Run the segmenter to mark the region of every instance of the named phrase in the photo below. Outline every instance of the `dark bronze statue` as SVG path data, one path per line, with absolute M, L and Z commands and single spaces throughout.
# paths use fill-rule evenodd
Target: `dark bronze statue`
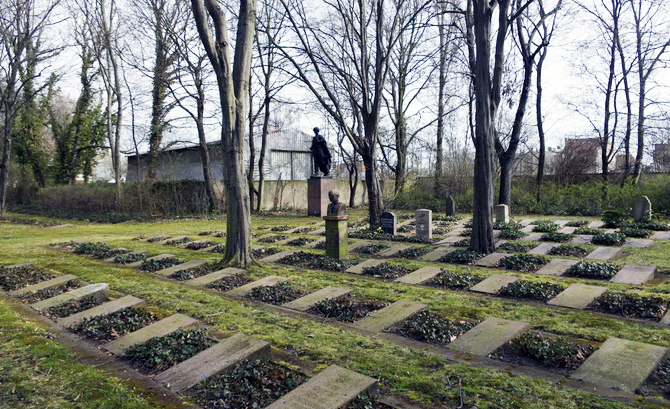
M 325 177 L 329 175 L 331 163 L 331 155 L 324 137 L 319 134 L 320 129 L 316 126 L 313 130 L 315 134 L 312 140 L 312 144 L 310 148 L 312 154 L 314 167 L 313 172 L 314 176 L 318 175 L 319 169 Z
M 327 208 L 327 216 L 343 216 L 347 214 L 347 207 L 343 203 L 339 202 L 339 192 L 335 190 L 328 191 L 329 200 L 331 201 Z

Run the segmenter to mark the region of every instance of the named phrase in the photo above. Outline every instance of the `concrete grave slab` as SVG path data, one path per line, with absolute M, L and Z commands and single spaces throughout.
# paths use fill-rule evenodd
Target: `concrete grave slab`
M 171 258 L 175 258 L 175 256 L 171 254 L 162 254 L 155 256 L 145 259 L 145 260 L 132 263 L 126 264 L 125 267 L 134 268 L 139 268 L 142 264 L 145 261 L 159 260 Z
M 153 244 L 163 245 L 167 245 L 168 242 L 171 242 L 181 240 L 189 237 L 185 236 L 177 236 L 175 237 L 171 237 L 167 239 L 155 243 Z
M 125 255 L 143 255 L 147 253 L 147 250 L 137 250 L 139 251 L 134 251 L 124 254 Z M 111 257 L 104 260 L 106 262 L 108 262 L 113 263 L 118 256 L 118 255 Z
M 670 310 L 668 310 L 659 322 L 660 324 L 665 325 L 670 325 Z
M 267 262 L 276 262 L 281 259 L 287 256 L 294 254 L 297 251 L 291 250 L 286 250 L 280 252 L 261 259 L 260 261 Z
M 27 286 L 10 292 L 9 293 L 11 296 L 18 297 L 38 292 L 42 290 L 66 286 L 69 282 L 81 282 L 79 277 L 69 274 L 64 275 L 32 285 Z
M 497 267 L 499 261 L 503 258 L 510 256 L 510 253 L 499 253 L 495 252 L 488 255 L 479 260 L 474 263 L 475 266 L 491 268 Z
M 657 267 L 629 265 L 626 265 L 609 281 L 613 283 L 621 283 L 638 285 L 654 279 L 657 271 Z
M 670 231 L 658 231 L 660 232 L 656 232 L 651 235 L 650 238 L 656 240 L 670 240 Z
M 428 306 L 409 300 L 398 300 L 390 305 L 381 309 L 372 312 L 367 316 L 356 322 L 353 325 L 359 328 L 374 332 L 379 332 L 407 318 L 412 315 L 425 309 Z
M 186 249 L 186 247 L 192 244 L 199 244 L 211 242 L 211 240 L 209 239 L 200 239 L 193 241 L 178 245 L 177 247 L 180 248 Z
M 102 348 L 118 356 L 124 355 L 126 350 L 131 347 L 145 342 L 152 338 L 165 336 L 177 330 L 197 323 L 197 320 L 188 316 L 180 314 L 175 314 L 168 317 L 140 329 L 108 343 L 102 345 Z
M 312 249 L 316 247 L 317 245 L 321 243 L 325 243 L 325 239 L 318 239 L 314 241 L 305 245 L 304 248 Z M 352 247 L 352 246 L 350 244 L 349 249 L 350 251 Z
M 366 241 L 357 241 L 349 244 L 349 251 L 352 252 L 358 248 L 373 244 L 372 242 Z
M 410 246 L 402 244 L 394 244 L 389 248 L 380 252 L 376 253 L 375 256 L 384 257 L 391 257 L 401 250 L 404 250 L 410 247 Z
M 23 262 L 15 264 L 2 267 L 2 268 L 7 269 L 12 269 L 30 267 L 35 267 L 35 266 L 34 262 L 30 261 L 26 261 L 28 262 Z
M 570 378 L 584 381 L 604 387 L 613 388 L 631 393 L 636 390 L 667 355 L 667 348 L 644 343 L 615 338 L 608 338 L 575 372 L 571 374 Z
M 604 222 L 600 221 L 596 221 L 589 223 L 587 227 L 590 228 L 596 229 L 601 228 L 603 228 L 604 224 Z
M 553 222 L 555 223 L 561 227 L 564 227 L 568 222 L 569 224 L 569 220 L 557 220 Z
M 584 258 L 594 260 L 606 261 L 614 259 L 621 257 L 623 252 L 621 248 L 613 247 L 598 247 Z
M 100 300 L 105 300 L 109 294 L 109 287 L 107 283 L 96 283 L 81 287 L 54 297 L 31 304 L 30 305 L 33 309 L 42 310 L 61 305 L 67 302 L 75 300 L 79 300 L 86 297 L 93 297 Z
M 465 333 L 449 344 L 449 348 L 474 355 L 485 356 L 493 352 L 512 339 L 519 333 L 525 331 L 530 328 L 530 324 L 523 322 L 490 317 Z
M 572 244 L 590 244 L 591 241 L 593 237 L 593 235 L 577 235 L 569 242 Z
M 530 241 L 540 241 L 541 238 L 544 233 L 531 233 L 526 236 L 519 239 L 519 240 Z
M 205 286 L 209 284 L 219 280 L 225 277 L 245 273 L 245 270 L 232 267 L 223 269 L 189 280 L 185 281 L 185 283 L 190 285 L 197 286 Z
M 173 391 L 179 392 L 189 388 L 206 378 L 225 371 L 242 360 L 251 360 L 269 356 L 270 350 L 270 344 L 243 334 L 237 333 L 192 357 L 157 375 L 154 380 L 164 385 Z
M 621 247 L 628 248 L 644 248 L 649 247 L 653 244 L 653 240 L 649 239 L 631 238 Z
M 361 274 L 363 273 L 363 269 L 369 267 L 375 267 L 386 262 L 385 260 L 369 259 L 366 260 L 345 270 L 345 272 L 353 274 Z
M 138 306 L 145 302 L 144 300 L 129 295 L 102 304 L 84 311 L 80 312 L 58 320 L 58 323 L 66 327 L 69 327 L 84 319 L 107 315 L 129 307 Z
M 495 274 L 497 275 L 492 275 L 470 288 L 470 292 L 471 291 L 489 294 L 497 294 L 501 289 L 514 282 L 520 279 L 520 277 L 509 276 L 505 275 L 499 275 Z
M 257 244 L 256 245 L 252 245 L 252 250 L 261 250 L 265 248 L 267 246 L 263 245 Z
M 578 309 L 584 309 L 594 300 L 603 294 L 607 291 L 607 287 L 594 286 L 581 284 L 573 284 L 555 297 L 547 302 L 548 304 L 553 305 Z
M 307 295 L 285 304 L 282 305 L 284 307 L 300 311 L 305 311 L 319 302 L 345 296 L 350 294 L 351 290 L 346 288 L 331 287 L 327 287 Z
M 455 248 L 445 247 L 440 247 L 418 258 L 422 261 L 433 262 L 438 260 L 445 255 L 456 250 Z
M 456 228 L 446 233 L 445 236 L 461 236 L 461 233 L 467 228 L 461 227 L 457 228 Z
M 537 255 L 544 255 L 548 254 L 550 250 L 556 247 L 560 246 L 560 244 L 554 243 L 543 243 L 528 251 L 528 254 Z
M 192 269 L 204 266 L 208 263 L 202 260 L 190 260 L 190 261 L 167 268 L 158 271 L 154 274 L 160 275 L 166 277 L 170 276 L 178 271 Z
M 529 225 L 537 219 L 524 219 L 519 222 L 519 223 L 524 226 L 528 226 Z
M 375 379 L 335 365 L 331 365 L 317 375 L 268 406 L 264 409 L 338 409 L 344 406 L 377 382 Z
M 424 282 L 432 278 L 438 274 L 443 270 L 436 267 L 425 266 L 413 272 L 400 277 L 394 281 L 407 284 L 419 284 Z
M 559 233 L 573 234 L 577 229 L 577 227 L 573 227 L 568 226 L 564 227 L 563 227 L 558 230 Z
M 454 243 L 461 241 L 465 239 L 467 240 L 468 239 L 462 236 L 449 236 L 442 240 L 437 243 L 439 245 L 451 245 Z
M 273 286 L 281 282 L 287 281 L 290 279 L 286 277 L 274 276 L 268 276 L 263 278 L 244 285 L 239 287 L 234 288 L 225 292 L 228 295 L 241 297 L 245 295 L 255 288 L 269 286 Z
M 544 266 L 537 271 L 536 274 L 541 275 L 550 275 L 559 276 L 565 273 L 568 269 L 574 265 L 579 263 L 579 260 L 557 259 L 552 259 L 549 263 Z
M 519 230 L 525 233 L 529 233 L 533 232 L 533 228 L 536 226 L 528 224 Z
M 321 234 L 325 233 L 325 227 L 322 227 L 308 233 L 306 234 L 311 235 L 323 235 Z

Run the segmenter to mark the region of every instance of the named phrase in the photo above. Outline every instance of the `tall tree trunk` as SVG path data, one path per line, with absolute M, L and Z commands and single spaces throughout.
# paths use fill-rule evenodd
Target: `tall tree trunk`
M 396 135 L 396 149 L 397 163 L 395 169 L 395 182 L 394 191 L 396 195 L 402 192 L 406 180 L 407 156 L 407 131 L 405 118 L 403 113 L 399 111 L 399 119 L 398 117 L 395 131 Z
M 546 56 L 546 48 L 540 53 L 540 57 L 537 64 L 536 79 L 536 118 L 539 141 L 538 164 L 536 182 L 536 202 L 540 202 L 545 169 L 546 152 L 545 137 L 545 133 L 543 124 L 542 105 L 543 88 L 542 85 L 542 72 L 543 66 Z
M 3 136 L 3 143 L 2 160 L 0 163 L 0 217 L 4 217 L 6 210 L 6 199 L 9 181 L 9 173 L 11 149 L 11 141 L 12 116 L 9 109 L 4 105 Z
M 377 164 L 375 158 L 369 153 L 365 154 L 361 154 L 364 166 L 365 166 L 365 179 L 368 196 L 369 223 L 371 230 L 380 227 L 380 218 L 383 211 L 383 200 L 382 191 L 379 180 L 376 176 Z

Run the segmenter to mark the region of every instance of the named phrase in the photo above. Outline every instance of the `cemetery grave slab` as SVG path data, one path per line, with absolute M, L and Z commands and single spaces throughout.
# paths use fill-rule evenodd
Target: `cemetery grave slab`
M 257 287 L 268 286 L 272 286 L 276 284 L 281 282 L 288 281 L 288 277 L 272 276 L 268 276 L 263 278 L 233 289 L 226 291 L 226 295 L 242 297 L 248 293 L 253 289 Z
M 656 232 L 651 235 L 650 238 L 656 240 L 670 240 L 670 232 L 666 231 L 659 231 L 661 232 Z
M 185 281 L 185 283 L 196 286 L 206 286 L 206 285 L 219 280 L 224 277 L 233 275 L 237 274 L 241 274 L 245 273 L 245 270 L 232 267 L 223 269 L 189 280 Z
M 325 243 L 325 239 L 319 239 L 305 245 L 304 248 L 311 249 L 315 248 L 317 246 L 322 243 Z M 351 250 L 353 245 L 349 245 L 349 250 Z
M 108 343 L 105 344 L 101 347 L 117 356 L 122 356 L 128 348 L 145 342 L 152 338 L 165 336 L 177 330 L 197 323 L 197 320 L 188 316 L 180 314 L 175 314 L 140 329 Z
M 634 238 L 627 240 L 627 242 L 621 247 L 628 248 L 644 248 L 649 247 L 653 244 L 653 240 L 649 239 L 645 239 Z
M 568 222 L 569 224 L 569 220 L 557 220 L 553 222 L 557 224 L 561 227 L 564 227 Z
M 665 357 L 668 349 L 663 347 L 615 338 L 608 338 L 569 378 L 581 380 L 604 387 L 614 388 L 632 393 L 638 388 Z
M 99 300 L 103 300 L 107 298 L 109 294 L 109 288 L 107 283 L 97 283 L 85 286 L 36 303 L 30 305 L 32 308 L 38 310 L 43 310 L 63 304 L 70 301 L 79 300 L 88 297 L 92 297 Z
M 422 261 L 434 262 L 438 260 L 447 254 L 456 250 L 455 248 L 443 247 L 439 247 L 434 250 L 418 258 Z
M 349 251 L 352 252 L 357 249 L 361 247 L 367 246 L 373 244 L 373 243 L 366 241 L 358 240 L 360 241 L 356 241 L 349 244 Z
M 531 233 L 524 237 L 520 238 L 520 240 L 531 241 L 540 241 L 540 240 L 544 233 Z
M 300 311 L 305 311 L 307 310 L 318 302 L 348 295 L 351 291 L 350 289 L 334 287 L 327 287 L 309 294 L 283 305 L 284 307 Z
M 60 287 L 64 286 L 71 282 L 80 282 L 80 279 L 76 276 L 69 274 L 65 275 L 59 276 L 58 277 L 35 284 L 31 285 L 12 291 L 9 293 L 11 296 L 18 297 L 38 292 L 46 289 Z
M 207 262 L 202 260 L 190 260 L 190 261 L 167 268 L 157 271 L 156 270 L 156 274 L 166 277 L 170 276 L 178 271 L 198 268 L 203 266 L 207 264 Z
M 486 267 L 490 268 L 497 267 L 499 261 L 504 258 L 510 255 L 507 253 L 499 253 L 495 252 L 490 254 L 485 257 L 480 259 L 474 263 L 475 266 L 482 267 Z
M 266 262 L 276 262 L 281 259 L 287 256 L 291 255 L 295 253 L 295 251 L 291 250 L 286 250 L 280 252 L 261 259 L 261 261 Z
M 536 226 L 528 224 L 519 230 L 525 233 L 529 233 L 533 232 L 533 228 Z
M 16 264 L 5 266 L 3 268 L 8 270 L 12 269 L 28 267 L 35 267 L 35 266 L 34 262 L 30 261 L 25 262 L 17 263 Z
M 375 384 L 376 380 L 353 371 L 332 364 L 308 381 L 264 409 L 338 409 L 344 406 L 370 387 Z
M 580 284 L 573 284 L 554 298 L 548 301 L 548 304 L 565 307 L 579 309 L 584 309 L 594 300 L 607 291 L 606 287 L 595 286 Z
M 486 356 L 514 338 L 518 333 L 528 329 L 530 325 L 524 322 L 489 317 L 485 320 L 450 343 L 449 348 L 474 355 Z
M 369 267 L 375 267 L 386 262 L 384 260 L 370 259 L 369 259 L 364 261 L 345 270 L 345 272 L 353 274 L 361 274 L 363 273 L 363 269 Z
M 321 227 L 323 228 L 320 228 L 306 234 L 313 235 L 322 235 L 320 234 L 325 233 L 325 227 Z
M 189 388 L 206 378 L 222 372 L 243 360 L 252 360 L 269 356 L 270 344 L 243 334 L 237 333 L 192 357 L 157 375 L 154 380 L 165 385 L 176 393 Z
M 654 279 L 657 269 L 656 267 L 630 265 L 626 265 L 609 281 L 613 283 L 619 283 L 639 285 L 651 280 Z
M 456 228 L 446 233 L 446 236 L 460 236 L 463 231 L 466 230 L 464 227 L 458 227 L 460 228 Z
M 536 274 L 541 275 L 550 275 L 559 276 L 563 274 L 572 266 L 579 263 L 579 260 L 557 259 L 552 259 L 551 261 L 536 272 Z
M 432 278 L 440 273 L 441 269 L 436 267 L 425 266 L 411 273 L 405 275 L 396 279 L 395 281 L 407 284 L 419 284 L 424 282 Z
M 470 288 L 471 291 L 489 294 L 494 294 L 498 293 L 501 289 L 514 282 L 520 279 L 518 277 L 503 275 L 496 275 L 491 276 L 487 278 Z
M 520 224 L 524 226 L 528 226 L 529 225 L 535 221 L 535 219 L 524 219 L 520 221 Z
M 611 247 L 598 247 L 585 257 L 587 259 L 606 261 L 614 259 L 621 257 L 623 252 L 621 248 Z
M 425 309 L 427 305 L 425 305 L 408 300 L 399 300 L 388 306 L 370 313 L 369 315 L 354 323 L 355 326 L 373 332 L 379 332 L 403 320 L 412 315 Z
M 577 235 L 569 242 L 572 244 L 590 244 L 593 237 L 593 235 Z
M 527 254 L 538 255 L 546 255 L 553 248 L 559 246 L 559 244 L 553 243 L 543 243 L 527 252 L 529 253 Z
M 449 236 L 451 237 L 446 237 L 446 238 L 442 240 L 437 243 L 439 245 L 452 245 L 452 244 L 460 241 L 464 239 L 463 238 L 462 236 Z
M 588 224 L 588 228 L 592 228 L 594 229 L 601 228 L 604 226 L 604 222 L 600 221 L 595 221 Z
M 577 230 L 577 227 L 573 227 L 568 226 L 564 227 L 563 227 L 558 230 L 559 233 L 572 234 Z
M 405 250 L 411 246 L 400 244 L 394 244 L 396 245 L 391 245 L 391 247 L 378 253 L 376 253 L 377 256 L 384 257 L 391 257 L 401 250 Z
M 138 306 L 144 302 L 144 300 L 128 295 L 102 304 L 84 311 L 80 312 L 58 320 L 58 323 L 66 327 L 69 327 L 78 322 L 84 319 L 110 314 L 128 307 Z
M 144 261 L 156 261 L 160 260 L 167 259 L 175 258 L 175 256 L 171 254 L 161 254 L 156 256 L 145 259 Z M 127 264 L 126 267 L 133 268 L 138 268 L 142 265 L 143 261 L 138 261 L 138 262 Z
M 189 238 L 186 236 L 177 236 L 175 237 L 171 237 L 161 241 L 160 241 L 155 244 L 162 245 L 167 245 L 167 243 L 177 242 Z

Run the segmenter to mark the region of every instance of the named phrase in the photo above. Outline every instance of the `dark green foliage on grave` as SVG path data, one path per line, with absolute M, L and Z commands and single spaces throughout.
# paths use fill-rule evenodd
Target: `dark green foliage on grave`
M 294 227 L 292 227 L 288 225 L 278 225 L 280 226 L 275 226 L 270 229 L 271 231 L 276 232 L 282 232 L 287 231 L 292 229 Z
M 62 223 L 57 222 L 53 221 L 33 219 L 31 218 L 26 218 L 8 217 L 0 217 L 0 222 L 6 222 L 14 224 L 18 224 L 27 225 L 38 227 L 52 227 L 62 225 Z
M 517 254 L 505 257 L 498 261 L 498 266 L 512 270 L 527 272 L 536 271 L 549 262 L 545 257 L 526 254 Z
M 350 267 L 351 263 L 347 260 L 340 260 L 317 254 L 300 251 L 284 257 L 277 261 L 278 263 L 290 265 L 298 267 L 313 269 L 318 269 L 330 271 L 343 271 Z
M 618 271 L 620 268 L 616 265 L 605 263 L 581 261 L 577 264 L 570 267 L 563 275 L 575 277 L 595 279 L 611 279 Z
M 670 226 L 667 223 L 651 221 L 641 221 L 639 222 L 634 222 L 629 224 L 628 227 L 651 230 L 654 231 L 666 231 L 670 230 Z
M 212 248 L 209 252 L 223 254 L 225 254 L 226 248 L 225 244 L 219 244 Z M 252 255 L 253 253 L 254 249 L 253 251 L 252 249 Z
M 158 236 L 145 240 L 149 243 L 153 243 L 163 241 L 169 239 L 169 236 Z
M 466 273 L 457 273 L 444 270 L 424 283 L 425 285 L 446 288 L 456 290 L 467 289 L 483 280 L 480 277 Z
M 189 280 L 208 274 L 212 271 L 212 267 L 207 265 L 198 267 L 175 271 L 169 278 L 179 281 L 184 281 Z
M 399 251 L 393 256 L 396 257 L 410 259 L 415 259 L 424 255 L 430 252 L 432 248 L 426 247 L 411 247 Z
M 636 238 L 647 238 L 652 235 L 652 230 L 638 228 L 634 227 L 623 227 L 618 230 L 617 234 L 618 233 L 622 234 L 627 237 Z
M 666 388 L 670 388 L 670 359 L 665 359 L 648 378 L 647 383 L 654 385 L 660 386 Z
M 626 242 L 626 235 L 619 233 L 600 233 L 593 236 L 591 243 L 599 245 L 612 246 L 620 246 Z
M 45 272 L 34 266 L 28 266 L 24 267 L 19 267 L 10 269 L 6 268 L 0 268 L 0 288 L 6 291 L 12 291 L 25 286 L 36 284 L 43 281 L 48 280 L 54 277 L 52 274 Z
M 623 226 L 626 222 L 628 218 L 628 214 L 624 212 L 617 210 L 607 210 L 603 213 L 602 220 L 604 223 L 604 227 L 609 228 L 619 228 Z
M 209 236 L 213 234 L 215 232 L 213 231 L 204 231 L 197 234 L 200 236 Z
M 293 246 L 297 246 L 301 247 L 305 245 L 314 241 L 316 240 L 314 239 L 300 238 L 298 238 L 287 242 L 288 245 Z
M 543 335 L 537 332 L 529 332 L 518 335 L 510 343 L 503 347 L 507 352 L 515 354 L 522 357 L 527 357 L 537 361 L 539 365 L 555 368 L 564 368 L 570 370 L 576 369 L 596 348 L 589 345 L 584 345 L 567 341 L 561 338 L 551 338 Z
M 215 246 L 218 244 L 217 243 L 210 241 L 206 241 L 208 242 L 193 242 L 188 244 L 185 248 L 191 250 L 200 250 L 209 247 Z
M 137 262 L 143 260 L 147 257 L 146 254 L 135 254 L 127 253 L 125 254 L 119 255 L 114 258 L 113 261 L 116 264 L 127 264 Z
M 434 221 L 440 221 L 451 222 L 453 223 L 461 219 L 461 217 L 454 215 L 455 216 L 438 214 L 433 214 L 433 216 L 432 217 Z
M 523 225 L 517 222 L 509 222 L 498 221 L 494 222 L 493 228 L 497 230 L 503 230 L 507 229 L 518 230 L 524 227 L 523 226 Z
M 114 313 L 102 316 L 87 318 L 75 324 L 71 329 L 75 332 L 80 333 L 88 337 L 101 341 L 110 341 L 146 326 L 156 321 L 156 317 L 150 312 L 144 309 L 130 308 L 126 308 Z
M 383 403 L 379 400 L 379 395 L 375 393 L 371 392 L 365 392 L 358 395 L 355 399 L 341 409 L 395 409 L 391 406 L 387 405 Z
M 574 234 L 583 235 L 593 235 L 603 233 L 603 230 L 599 229 L 592 228 L 580 227 L 574 231 Z
M 265 407 L 305 382 L 307 378 L 303 373 L 280 364 L 269 360 L 255 360 L 253 361 L 243 361 L 237 364 L 229 371 L 206 379 L 191 389 L 199 406 L 208 409 L 220 408 L 243 409 L 259 409 Z
M 470 237 L 472 234 L 472 229 L 468 228 L 469 229 L 465 229 L 459 234 L 462 236 L 466 237 Z
M 560 228 L 561 227 L 557 224 L 553 222 L 547 221 L 542 221 L 534 225 L 533 230 L 535 232 L 540 232 L 547 233 L 554 232 Z
M 659 297 L 645 297 L 637 295 L 618 293 L 610 293 L 608 292 L 595 299 L 587 308 L 597 311 L 605 313 L 620 315 L 627 317 L 633 317 L 660 320 L 667 310 L 668 305 L 666 301 Z
M 142 344 L 136 345 L 126 351 L 126 356 L 144 372 L 157 372 L 165 370 L 178 363 L 190 358 L 200 352 L 214 345 L 215 341 L 207 337 L 205 333 L 201 330 L 186 330 L 180 329 L 166 336 L 153 338 Z
M 279 253 L 281 250 L 277 248 L 264 248 L 260 249 L 252 250 L 252 256 L 257 259 L 258 259 L 270 256 Z M 221 253 L 225 253 L 225 246 L 224 246 L 221 252 Z
M 397 232 L 403 233 L 407 233 L 412 231 L 416 228 L 415 227 L 409 224 L 405 225 L 403 225 L 396 228 Z
M 445 255 L 440 258 L 439 261 L 442 262 L 458 264 L 471 264 L 485 256 L 484 254 L 479 252 L 465 249 L 458 249 Z
M 182 237 L 184 238 L 173 239 L 166 242 L 165 245 L 172 246 L 176 246 L 182 244 L 187 243 L 191 241 L 188 237 Z
M 314 228 L 308 227 L 303 227 L 305 228 L 300 228 L 295 230 L 294 232 L 298 234 L 305 234 L 315 230 Z
M 470 240 L 468 239 L 464 239 L 453 243 L 452 246 L 456 247 L 460 247 L 465 248 L 470 247 Z
M 566 224 L 566 226 L 571 227 L 583 227 L 589 224 L 589 221 L 585 220 L 577 220 L 575 221 L 571 221 Z
M 390 248 L 390 246 L 385 244 L 369 244 L 371 245 L 367 245 L 359 247 L 353 251 L 353 252 L 361 254 L 367 254 L 371 255 Z
M 407 236 L 393 235 L 383 232 L 381 229 L 377 230 L 373 230 L 365 229 L 363 230 L 353 231 L 348 234 L 349 238 L 357 239 L 372 240 L 383 240 L 403 242 L 417 243 L 421 243 L 423 241 L 419 238 L 414 236 Z
M 554 232 L 550 232 L 542 235 L 540 239 L 542 241 L 552 242 L 556 242 L 561 243 L 569 241 L 574 237 L 574 235 L 565 233 Z
M 582 258 L 589 254 L 589 251 L 582 247 L 571 245 L 562 245 L 553 248 L 547 253 L 550 255 L 556 256 L 560 256 L 577 257 Z
M 164 259 L 144 260 L 139 268 L 143 271 L 153 272 L 157 271 L 177 265 L 184 262 L 176 258 L 162 258 Z
M 273 286 L 267 286 L 257 287 L 247 294 L 246 297 L 253 300 L 277 305 L 281 305 L 302 297 L 307 294 L 307 292 L 296 288 L 287 282 L 281 282 Z
M 463 226 L 466 228 L 472 228 L 474 224 L 472 223 L 474 223 L 473 219 L 470 219 L 464 223 Z
M 502 229 L 498 235 L 497 238 L 501 240 L 516 240 L 526 236 L 526 233 L 516 229 Z
M 398 265 L 394 265 L 387 263 L 383 263 L 376 266 L 363 268 L 362 274 L 372 276 L 376 278 L 387 279 L 395 279 L 406 274 L 410 273 L 410 270 L 402 266 Z
M 443 228 L 434 228 L 433 230 L 433 234 L 436 235 L 442 235 L 446 234 L 448 230 Z
M 552 283 L 543 283 L 526 280 L 518 280 L 509 284 L 500 290 L 498 294 L 502 296 L 520 299 L 527 299 L 545 302 L 553 298 L 561 292 L 565 290 L 566 286 Z
M 272 236 L 265 237 L 257 240 L 259 241 L 257 242 L 266 243 L 275 243 L 275 242 L 287 239 L 290 236 L 286 235 L 274 235 Z
M 112 247 L 105 243 L 97 242 L 99 243 L 84 243 L 75 248 L 74 251 L 75 254 L 90 254 L 96 252 L 104 251 L 108 251 L 112 250 Z
M 44 314 L 53 318 L 63 318 L 97 306 L 103 303 L 103 301 L 96 297 L 89 296 L 78 300 L 72 300 L 60 305 L 52 307 L 44 311 Z
M 311 307 L 307 312 L 313 314 L 335 319 L 340 321 L 349 322 L 353 322 L 366 316 L 371 312 L 378 310 L 387 306 L 389 304 L 371 300 L 364 300 L 352 298 L 344 298 L 340 299 L 334 299 L 321 301 Z
M 21 297 L 21 301 L 28 304 L 38 302 L 46 299 L 51 298 L 66 292 L 70 291 L 79 287 L 75 280 L 73 280 L 62 286 L 47 288 L 41 290 L 33 293 L 27 294 Z
M 244 285 L 253 281 L 252 279 L 243 274 L 236 274 L 234 275 L 226 276 L 221 279 L 207 285 L 208 288 L 212 288 L 221 291 L 227 291 Z
M 322 241 L 318 243 L 312 248 L 319 250 L 325 250 L 326 246 L 326 245 L 325 241 Z
M 524 253 L 530 250 L 533 246 L 516 243 L 507 242 L 500 245 L 497 249 L 497 251 L 511 253 Z
M 407 319 L 387 330 L 387 332 L 391 332 L 412 339 L 440 346 L 444 346 L 451 342 L 465 332 L 474 327 L 476 323 L 465 321 L 454 321 L 429 311 L 421 311 L 411 316 Z

